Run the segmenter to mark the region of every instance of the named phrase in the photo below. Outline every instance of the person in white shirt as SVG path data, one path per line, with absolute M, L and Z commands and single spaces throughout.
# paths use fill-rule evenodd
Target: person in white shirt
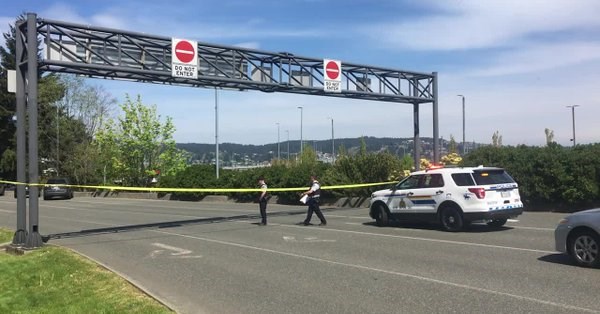
M 313 212 L 317 215 L 321 222 L 318 226 L 323 226 L 327 225 L 327 222 L 319 207 L 320 193 L 321 188 L 316 176 L 312 174 L 310 178 L 311 180 L 311 185 L 308 191 L 303 192 L 301 196 L 308 195 L 307 203 L 308 207 L 307 216 L 305 220 L 301 224 L 306 226 L 310 224 Z

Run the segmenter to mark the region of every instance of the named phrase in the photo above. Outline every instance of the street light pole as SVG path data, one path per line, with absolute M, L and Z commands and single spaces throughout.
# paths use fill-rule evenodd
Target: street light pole
M 300 109 L 301 114 L 300 125 L 300 156 L 302 156 L 303 150 L 303 107 L 301 106 L 296 107 L 299 109 Z
M 573 146 L 576 146 L 576 142 L 575 127 L 575 107 L 579 107 L 579 105 L 573 105 L 571 106 L 566 106 L 567 108 L 571 108 L 572 114 L 572 125 L 573 131 L 572 129 L 573 134 L 573 138 L 571 139 L 573 142 Z
M 466 149 L 465 132 L 465 96 L 463 95 L 457 95 L 458 97 L 462 97 L 462 137 L 463 153 L 463 157 L 466 153 Z
M 287 136 L 287 160 L 289 160 L 290 153 L 289 150 L 290 141 L 289 140 L 289 130 L 286 130 Z
M 276 123 L 277 127 L 277 152 L 278 160 L 282 159 L 280 157 L 280 123 Z
M 334 164 L 335 162 L 335 150 L 334 133 L 334 119 L 331 117 L 329 117 L 327 118 L 331 120 L 331 130 L 332 148 L 332 158 Z
M 218 134 L 219 130 L 218 125 L 218 91 L 216 87 L 215 90 L 215 136 L 216 148 L 215 146 L 216 154 L 215 152 L 216 158 L 215 157 L 216 164 L 216 178 L 219 179 L 219 139 Z

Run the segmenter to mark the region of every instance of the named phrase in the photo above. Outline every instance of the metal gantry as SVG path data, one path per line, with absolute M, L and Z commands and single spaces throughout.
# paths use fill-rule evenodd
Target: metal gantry
M 341 77 L 341 93 L 324 91 L 323 59 L 300 56 L 287 52 L 275 52 L 198 42 L 198 79 L 173 77 L 171 72 L 172 56 L 172 38 L 122 30 L 83 25 L 40 18 L 35 13 L 28 13 L 26 20 L 17 21 L 17 50 L 18 70 L 17 100 L 17 122 L 18 152 L 17 179 L 24 183 L 25 163 L 24 107 L 26 98 L 29 115 L 30 128 L 29 155 L 29 183 L 37 183 L 37 134 L 32 131 L 32 124 L 37 122 L 37 74 L 43 72 L 69 73 L 89 77 L 181 86 L 292 93 L 412 104 L 414 116 L 414 136 L 415 168 L 420 167 L 419 105 L 431 103 L 433 108 L 434 161 L 439 162 L 437 73 L 424 73 L 342 62 Z M 25 212 L 24 188 L 20 187 L 17 192 L 18 200 L 18 220 Z M 37 38 L 43 43 L 43 59 L 37 64 Z M 37 224 L 37 202 L 30 199 L 30 215 L 35 214 L 35 223 Z M 37 232 L 37 226 L 31 227 L 31 217 L 28 238 Z M 37 193 L 37 186 L 32 186 L 30 193 Z

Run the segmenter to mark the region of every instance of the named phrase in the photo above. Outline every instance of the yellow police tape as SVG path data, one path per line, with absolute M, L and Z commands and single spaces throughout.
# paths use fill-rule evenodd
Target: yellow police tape
M 0 183 L 12 184 L 16 185 L 35 186 L 41 187 L 46 186 L 58 186 L 76 188 L 101 190 L 132 191 L 159 192 L 225 192 L 229 193 L 236 192 L 260 192 L 263 190 L 259 188 L 161 188 L 139 187 L 106 186 L 76 185 L 52 184 L 28 183 L 0 180 Z M 375 186 L 386 185 L 397 183 L 397 181 L 391 181 L 389 182 L 382 182 L 372 183 L 356 184 L 327 186 L 322 186 L 321 189 L 326 190 L 355 188 Z M 273 192 L 303 191 L 307 190 L 307 187 L 297 187 L 295 188 L 268 188 L 268 191 Z

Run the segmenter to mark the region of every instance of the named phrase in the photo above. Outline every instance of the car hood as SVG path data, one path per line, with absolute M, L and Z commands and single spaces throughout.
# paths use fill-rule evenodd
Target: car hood
M 600 208 L 594 208 L 596 209 L 591 209 L 577 212 L 570 215 L 569 215 L 570 217 L 579 216 L 589 215 L 591 214 L 593 215 L 600 214 Z
M 383 190 L 380 190 L 373 192 L 373 196 L 380 196 L 389 195 L 392 191 L 392 189 L 387 189 Z

